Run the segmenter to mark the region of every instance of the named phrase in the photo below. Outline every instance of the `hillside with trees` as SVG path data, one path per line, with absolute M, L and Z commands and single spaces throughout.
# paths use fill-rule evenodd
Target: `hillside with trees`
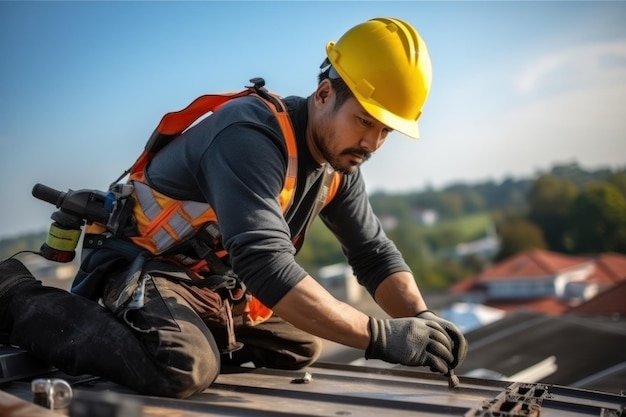
M 506 258 L 526 249 L 539 248 L 567 254 L 590 254 L 606 252 L 626 253 L 626 168 L 587 170 L 574 163 L 554 167 L 547 172 L 539 172 L 533 178 L 521 179 L 508 178 L 500 182 L 491 181 L 474 184 L 457 183 L 438 189 L 430 189 L 405 193 L 375 193 L 370 196 L 370 201 L 386 232 L 402 252 L 423 288 L 443 288 L 479 272 L 489 263 Z M 310 227 L 306 242 L 297 258 L 303 266 L 314 274 L 319 267 L 345 261 L 340 246 L 318 218 Z M 45 240 L 46 231 L 38 233 L 0 241 L 0 257 L 4 258 L 20 250 L 37 250 Z M 480 242 L 494 242 L 489 238 L 498 238 L 495 253 L 477 249 Z
M 370 196 L 371 205 L 380 218 L 386 232 L 402 252 L 423 287 L 443 288 L 479 272 L 491 262 L 502 260 L 519 252 L 534 248 L 544 249 L 567 254 L 590 254 L 606 252 L 626 253 L 626 169 L 609 169 L 585 170 L 576 163 L 555 166 L 547 172 L 539 172 L 533 178 L 521 179 L 510 178 L 498 183 L 494 181 L 474 184 L 453 184 L 438 190 L 432 189 L 402 194 L 377 193 Z M 320 222 L 316 221 L 310 230 L 307 242 L 298 256 L 300 262 L 309 268 L 343 260 L 340 248 Z M 462 245 L 484 239 L 491 233 L 495 233 L 499 243 L 497 251 L 491 257 L 479 252 L 463 254 L 457 249 Z M 423 213 L 436 213 L 437 221 L 433 223 L 424 223 Z

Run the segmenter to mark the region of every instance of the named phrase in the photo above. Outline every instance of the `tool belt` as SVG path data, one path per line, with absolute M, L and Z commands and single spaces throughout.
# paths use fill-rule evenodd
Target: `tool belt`
M 252 326 L 264 321 L 271 315 L 271 309 L 265 317 L 252 317 L 250 313 L 255 309 L 255 299 L 247 290 L 245 286 L 230 269 L 220 269 L 221 274 L 206 274 L 199 280 L 196 273 L 186 271 L 184 266 L 156 257 L 145 250 L 127 241 L 94 234 L 86 234 L 83 247 L 87 249 L 106 249 L 113 250 L 133 262 L 125 269 L 125 276 L 118 278 L 106 293 L 102 303 L 118 317 L 125 320 L 126 311 L 143 308 L 146 281 L 153 277 L 161 277 L 178 282 L 190 291 L 196 299 L 201 299 L 205 310 L 201 316 L 206 325 L 215 333 L 221 333 L 226 342 L 224 346 L 219 346 L 222 353 L 231 353 L 243 347 L 242 343 L 236 341 L 234 330 L 233 308 L 239 318 L 240 315 L 243 324 Z

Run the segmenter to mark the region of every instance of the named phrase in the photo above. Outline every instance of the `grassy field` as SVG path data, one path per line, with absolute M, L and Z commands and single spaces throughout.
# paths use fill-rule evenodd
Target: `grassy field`
M 471 214 L 459 219 L 455 219 L 444 223 L 459 230 L 462 235 L 470 239 L 485 232 L 487 228 L 491 226 L 492 220 L 489 213 L 481 213 Z
M 468 215 L 455 219 L 441 221 L 432 226 L 421 226 L 420 231 L 424 236 L 432 236 L 444 234 L 452 234 L 461 242 L 469 241 L 484 236 L 486 231 L 492 224 L 491 216 L 486 212 L 482 212 Z

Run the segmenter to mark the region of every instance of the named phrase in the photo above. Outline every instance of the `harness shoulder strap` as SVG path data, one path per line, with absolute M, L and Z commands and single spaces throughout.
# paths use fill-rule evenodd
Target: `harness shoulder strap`
M 304 240 L 304 236 L 317 216 L 324 207 L 332 201 L 340 187 L 343 176 L 338 172 L 329 169 L 324 173 L 324 177 L 322 181 L 322 186 L 320 190 L 305 226 L 303 230 L 291 240 L 298 249 L 301 246 Z
M 337 193 L 341 184 L 343 176 L 338 172 L 333 172 L 325 186 L 327 186 L 327 194 L 324 202 L 324 206 L 330 203 Z
M 165 114 L 145 145 L 144 149 L 138 158 L 129 170 L 131 174 L 143 171 L 147 164 L 159 150 L 176 137 L 202 116 L 210 112 L 213 112 L 226 102 L 235 98 L 246 96 L 252 93 L 251 88 L 235 93 L 212 94 L 200 96 L 183 109 Z
M 297 177 L 297 145 L 294 130 L 288 113 L 282 101 L 277 95 L 269 92 L 264 88 L 265 82 L 262 78 L 254 78 L 249 80 L 254 84 L 239 92 L 209 95 L 199 97 L 182 110 L 168 113 L 163 117 L 148 141 L 141 155 L 128 171 L 133 179 L 141 179 L 145 168 L 154 155 L 168 143 L 179 135 L 194 122 L 207 113 L 213 112 L 229 100 L 249 95 L 255 95 L 265 102 L 276 118 L 284 136 L 288 154 L 287 169 L 284 186 L 279 196 L 279 201 L 284 213 L 291 206 L 294 197 Z

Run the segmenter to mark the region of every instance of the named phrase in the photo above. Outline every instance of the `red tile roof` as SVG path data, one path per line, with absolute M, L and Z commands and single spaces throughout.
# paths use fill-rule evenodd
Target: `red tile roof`
M 620 316 L 626 316 L 626 280 L 623 281 L 604 291 L 587 301 L 569 309 L 565 312 L 576 314 L 586 314 Z
M 608 253 L 591 256 L 573 256 L 542 250 L 531 250 L 516 255 L 486 269 L 482 273 L 456 284 L 450 288 L 451 292 L 461 294 L 479 290 L 490 282 L 520 279 L 544 279 L 574 269 L 592 265 L 596 267 L 585 281 L 598 284 L 601 291 L 607 290 L 619 284 L 619 290 L 618 295 L 611 295 L 611 292 L 604 292 L 587 302 L 576 307 L 569 305 L 567 301 L 551 298 L 526 299 L 514 300 L 486 300 L 485 305 L 504 310 L 508 312 L 521 309 L 527 309 L 548 314 L 560 314 L 567 311 L 586 313 L 602 314 L 606 313 L 626 315 L 626 255 L 615 253 Z
M 463 293 L 482 283 L 515 279 L 515 278 L 540 279 L 556 275 L 565 271 L 594 264 L 595 270 L 588 279 L 589 282 L 596 282 L 606 287 L 626 280 L 626 255 L 615 253 L 607 253 L 594 256 L 574 256 L 536 249 L 520 253 L 488 268 L 479 274 L 452 286 L 451 291 L 457 293 Z
M 501 262 L 487 269 L 477 276 L 477 281 L 484 282 L 506 280 L 517 277 L 532 279 L 555 275 L 560 272 L 571 269 L 584 266 L 590 262 L 589 257 L 574 256 L 541 250 L 530 250 L 516 255 Z
M 613 253 L 607 253 L 598 255 L 594 258 L 596 269 L 590 280 L 592 280 L 605 285 L 613 285 L 621 282 L 626 281 L 626 256 L 621 254 Z

